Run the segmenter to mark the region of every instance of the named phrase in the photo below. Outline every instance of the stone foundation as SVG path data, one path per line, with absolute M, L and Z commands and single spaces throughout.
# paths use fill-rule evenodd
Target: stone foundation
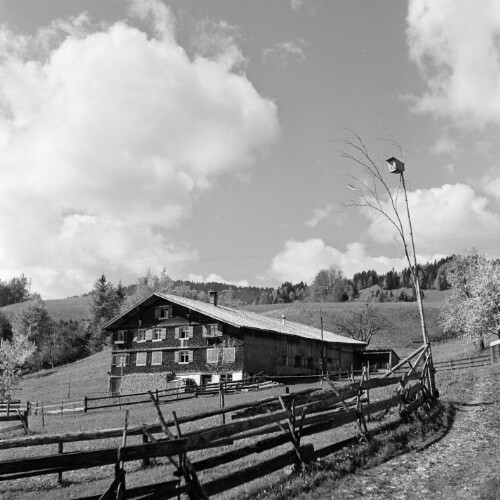
M 120 392 L 122 394 L 141 393 L 149 391 L 164 390 L 170 387 L 170 385 L 167 381 L 167 373 L 142 373 L 140 374 L 132 374 L 124 375 L 121 381 Z

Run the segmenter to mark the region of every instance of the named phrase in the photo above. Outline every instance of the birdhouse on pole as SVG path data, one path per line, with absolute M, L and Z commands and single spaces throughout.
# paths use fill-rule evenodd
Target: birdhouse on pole
M 401 161 L 394 157 L 392 157 L 386 160 L 388 165 L 389 171 L 391 173 L 400 173 L 404 172 L 405 168 L 404 167 L 405 164 Z

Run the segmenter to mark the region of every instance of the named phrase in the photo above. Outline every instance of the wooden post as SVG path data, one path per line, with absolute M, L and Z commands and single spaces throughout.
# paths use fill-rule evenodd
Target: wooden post
M 289 431 L 290 439 L 297 455 L 299 463 L 301 466 L 304 462 L 301 452 L 300 447 L 300 438 L 295 431 L 295 405 L 293 401 L 292 406 L 292 415 L 290 419 L 287 419 L 287 422 Z M 286 404 L 284 401 L 282 396 L 278 396 L 283 410 L 289 410 Z
M 41 409 L 41 413 L 42 423 L 42 427 L 46 426 L 45 425 L 44 416 L 44 407 L 42 404 Z
M 225 404 L 224 391 L 223 382 L 219 381 L 219 397 L 220 407 L 222 410 L 225 406 Z M 221 424 L 225 426 L 225 413 L 221 413 Z
M 9 417 L 10 413 L 10 405 L 11 401 L 10 396 L 7 401 L 7 417 Z
M 369 422 L 371 417 L 370 414 L 370 409 L 369 411 L 370 405 L 370 393 L 369 389 L 366 390 L 367 404 L 367 412 L 366 417 Z M 368 364 L 368 368 L 366 371 L 366 380 L 368 381 L 370 380 L 369 361 Z
M 71 389 L 71 383 L 69 380 L 68 385 L 68 395 L 67 397 L 68 401 L 70 399 Z
M 150 458 L 146 457 L 145 457 L 142 462 L 142 466 L 144 467 L 148 467 L 151 466 L 151 462 Z M 144 433 L 142 435 L 142 443 L 145 444 L 149 443 L 148 435 Z
M 449 361 L 451 371 L 453 371 L 453 364 L 451 358 Z
M 63 452 L 63 443 L 61 440 L 58 444 L 58 454 L 62 454 Z M 58 475 L 58 484 L 62 484 L 63 480 L 62 476 L 62 472 L 59 472 Z
M 88 407 L 87 395 L 86 397 L 85 395 L 84 400 L 84 413 L 87 413 Z
M 125 478 L 123 474 L 123 469 L 124 463 L 121 459 L 122 448 L 126 446 L 127 433 L 128 427 L 128 423 L 129 411 L 128 408 L 125 412 L 125 416 L 121 447 L 119 447 L 117 455 L 117 462 L 115 466 L 115 480 L 118 480 L 121 476 L 122 478 L 117 487 L 116 498 L 121 499 L 125 498 L 126 485 L 125 484 Z
M 199 481 L 196 471 L 187 456 L 184 456 L 184 462 L 186 474 L 185 479 L 188 484 L 192 483 L 197 495 L 204 500 L 209 500 L 208 496 L 203 489 Z M 148 391 L 148 393 L 157 413 L 158 420 L 168 440 L 176 439 L 167 425 L 157 402 L 154 397 L 151 391 Z M 176 463 L 170 456 L 169 458 L 171 462 Z M 182 464 L 179 464 L 178 468 L 182 469 Z

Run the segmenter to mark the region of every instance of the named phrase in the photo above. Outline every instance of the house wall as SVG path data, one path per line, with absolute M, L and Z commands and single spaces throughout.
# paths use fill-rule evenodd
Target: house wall
M 304 375 L 320 373 L 322 369 L 322 359 L 324 355 L 328 371 L 350 370 L 354 360 L 352 347 L 348 346 L 289 336 L 275 333 L 250 330 L 246 330 L 244 337 L 245 354 L 244 359 L 244 369 L 249 375 L 262 372 L 268 375 Z
M 243 353 L 241 336 L 236 328 L 218 323 L 197 313 L 190 313 L 182 307 L 173 306 L 171 319 L 159 319 L 155 317 L 155 303 L 140 311 L 140 316 L 133 314 L 112 333 L 114 341 L 112 355 L 116 362 L 116 356 L 127 356 L 127 364 L 123 366 L 111 366 L 111 376 L 122 378 L 120 385 L 122 392 L 142 392 L 145 387 L 161 389 L 171 378 L 193 378 L 199 385 L 204 374 L 204 381 L 218 381 L 220 377 L 219 372 L 230 373 L 233 380 L 241 379 L 243 372 Z M 208 363 L 207 350 L 218 346 L 224 343 L 235 350 L 235 362 L 225 364 L 218 371 L 214 364 Z M 159 340 L 153 340 L 149 334 L 146 340 L 138 340 L 138 330 L 149 330 L 159 328 L 163 330 Z M 213 337 L 205 337 L 207 325 L 217 325 L 217 335 Z M 180 327 L 190 327 L 189 339 L 180 339 L 178 333 Z M 154 353 L 161 353 L 161 364 L 152 364 Z M 179 355 L 182 351 L 188 353 L 188 362 L 182 362 Z M 124 340 L 117 341 L 119 331 L 126 331 Z M 138 358 L 144 357 L 145 352 L 145 364 L 138 364 Z
M 229 373 L 233 380 L 238 380 L 248 375 L 263 373 L 270 375 L 303 375 L 319 373 L 322 369 L 322 355 L 326 358 L 328 371 L 350 370 L 353 360 L 353 347 L 343 344 L 335 344 L 259 330 L 237 328 L 227 324 L 219 323 L 216 337 L 205 337 L 206 325 L 218 324 L 213 319 L 172 303 L 171 317 L 167 319 L 160 319 L 155 316 L 155 306 L 167 304 L 164 300 L 157 298 L 124 316 L 111 333 L 114 339 L 112 355 L 116 361 L 116 356 L 127 356 L 126 366 L 111 366 L 111 375 L 122 379 L 122 392 L 126 387 L 126 392 L 142 392 L 146 386 L 152 389 L 160 389 L 172 378 L 193 378 L 198 384 L 219 381 L 219 372 Z M 225 364 L 222 370 L 216 370 L 213 364 L 208 364 L 208 350 L 222 343 L 235 347 L 235 362 Z M 162 328 L 161 339 L 139 341 L 138 335 L 139 328 L 149 330 L 153 328 Z M 176 333 L 180 327 L 191 327 L 189 339 L 181 340 Z M 188 363 L 180 362 L 179 355 L 180 351 L 189 352 Z M 152 364 L 153 353 L 161 352 L 161 364 Z M 122 341 L 118 336 L 118 330 L 127 331 Z M 138 359 L 145 354 L 145 365 L 138 365 Z

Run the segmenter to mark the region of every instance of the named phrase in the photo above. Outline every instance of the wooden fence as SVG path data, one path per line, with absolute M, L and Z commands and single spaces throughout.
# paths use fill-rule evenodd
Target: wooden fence
M 492 362 L 491 358 L 489 354 L 486 355 L 456 359 L 451 359 L 443 361 L 434 362 L 434 366 L 437 371 L 454 370 L 483 367 L 491 364 Z
M 401 376 L 394 376 L 392 369 L 379 378 L 371 378 L 366 371 L 359 382 L 349 384 L 341 388 L 327 378 L 328 391 L 304 391 L 265 398 L 255 402 L 238 404 L 219 409 L 178 417 L 173 410 L 171 420 L 165 420 L 160 408 L 160 398 L 149 392 L 149 399 L 156 409 L 159 424 L 128 428 L 127 417 L 123 428 L 101 431 L 51 436 L 38 436 L 0 441 L 0 450 L 31 446 L 31 454 L 36 446 L 57 445 L 57 453 L 0 462 L 0 480 L 14 480 L 49 474 L 57 474 L 61 482 L 63 472 L 115 464 L 115 474 L 107 491 L 102 495 L 83 497 L 87 500 L 146 497 L 150 499 L 171 498 L 186 493 L 192 498 L 206 498 L 241 485 L 292 464 L 301 465 L 340 446 L 334 443 L 321 450 L 315 450 L 312 444 L 303 445 L 302 438 L 349 424 L 355 423 L 357 437 L 370 438 L 366 420 L 370 415 L 399 407 L 400 415 L 405 418 L 421 406 L 436 401 L 429 389 L 429 347 L 424 345 L 396 367 L 400 368 L 406 362 L 411 368 Z M 152 457 L 166 457 L 173 469 L 172 478 L 162 483 L 126 489 L 124 464 L 130 461 L 142 460 L 145 465 Z M 113 438 L 122 438 L 120 446 L 90 451 L 63 452 L 63 443 Z M 292 447 L 287 451 L 278 451 L 271 457 L 246 466 L 218 467 L 288 444 Z M 370 403 L 369 391 L 395 385 L 398 389 L 392 396 Z M 132 436 L 142 436 L 142 444 L 126 444 Z M 212 419 L 201 428 L 193 429 L 192 423 Z M 203 481 L 197 474 L 210 470 L 210 479 Z M 214 426 L 213 417 L 219 417 L 221 423 Z M 225 423 L 225 417 L 231 415 L 231 422 Z M 417 358 L 413 365 L 409 362 L 412 358 Z
M 17 430 L 23 430 L 27 434 L 29 433 L 28 420 L 29 408 L 29 404 L 26 405 L 26 409 L 22 409 L 20 400 L 10 400 L 0 402 L 0 423 L 9 422 L 6 426 L 0 424 L 0 434 L 11 432 Z M 15 422 L 14 424 L 10 424 L 10 422 Z

